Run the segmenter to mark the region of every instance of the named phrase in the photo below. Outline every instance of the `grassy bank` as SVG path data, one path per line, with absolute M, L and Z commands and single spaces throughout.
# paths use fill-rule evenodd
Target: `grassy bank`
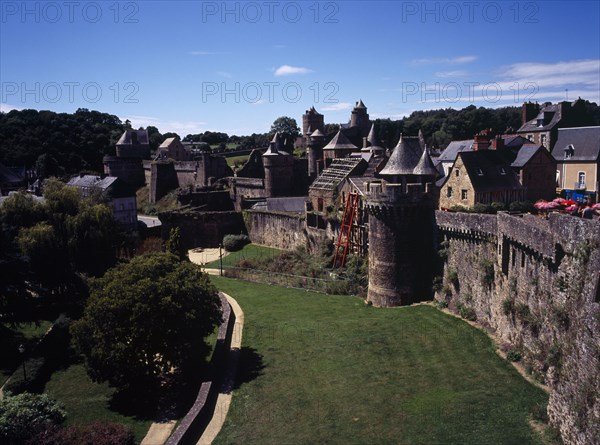
M 245 313 L 240 375 L 226 423 L 214 444 L 233 444 L 395 443 L 410 444 L 537 444 L 542 442 L 527 422 L 531 412 L 548 401 L 546 394 L 526 382 L 511 365 L 498 356 L 490 339 L 478 330 L 429 306 L 419 306 L 383 310 L 367 306 L 358 298 L 320 295 L 298 290 L 242 282 L 216 277 L 214 281 L 219 288 L 235 297 Z

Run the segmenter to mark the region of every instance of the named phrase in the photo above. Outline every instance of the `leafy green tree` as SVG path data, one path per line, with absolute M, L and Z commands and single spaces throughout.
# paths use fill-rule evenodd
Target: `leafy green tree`
M 26 392 L 15 396 L 7 395 L 0 401 L 0 443 L 11 445 L 23 444 L 25 441 L 38 432 L 50 428 L 55 425 L 61 424 L 66 419 L 66 413 L 61 405 L 44 394 L 39 395 Z
M 180 259 L 186 259 L 187 257 L 186 252 L 182 245 L 181 240 L 181 233 L 179 227 L 175 227 L 170 230 L 169 238 L 166 243 L 166 251 L 176 256 Z
M 113 386 L 120 388 L 151 382 L 175 367 L 183 371 L 195 370 L 202 364 L 209 349 L 205 342 L 205 337 L 214 331 L 221 319 L 221 307 L 217 291 L 207 276 L 189 262 L 181 262 L 168 252 L 136 257 L 128 263 L 110 270 L 101 278 L 92 280 L 91 293 L 83 317 L 72 325 L 72 334 L 77 348 L 85 357 L 88 374 L 95 381 L 106 381 Z
M 271 126 L 270 133 L 271 138 L 277 131 L 281 137 L 287 140 L 288 146 L 292 146 L 297 138 L 300 134 L 300 130 L 295 119 L 285 116 L 283 116 L 276 119 Z

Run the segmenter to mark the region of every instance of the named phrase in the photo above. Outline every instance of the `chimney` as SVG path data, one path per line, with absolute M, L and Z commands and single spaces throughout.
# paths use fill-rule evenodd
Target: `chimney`
M 521 125 L 523 125 L 527 122 L 535 118 L 539 114 L 540 108 L 539 104 L 530 102 L 526 102 L 528 103 L 523 103 L 522 108 L 522 121 Z
M 504 139 L 500 136 L 502 135 L 498 135 L 493 139 L 492 140 L 492 147 L 490 147 L 494 150 L 502 150 L 504 147 Z
M 489 130 L 485 130 L 481 131 L 475 135 L 473 143 L 473 151 L 483 150 L 487 150 L 490 146 L 490 139 Z

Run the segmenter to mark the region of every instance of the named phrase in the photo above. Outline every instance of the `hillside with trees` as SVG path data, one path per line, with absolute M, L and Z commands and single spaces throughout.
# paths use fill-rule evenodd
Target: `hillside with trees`
M 0 162 L 6 166 L 34 168 L 41 177 L 73 175 L 83 171 L 102 172 L 102 157 L 107 154 L 114 154 L 116 142 L 130 122 L 123 122 L 116 116 L 86 109 L 78 109 L 74 114 L 31 110 L 13 110 L 7 113 L 0 113 Z M 469 139 L 482 129 L 491 128 L 497 133 L 517 130 L 521 125 L 521 107 L 486 108 L 472 105 L 459 110 L 449 108 L 414 112 L 401 120 L 375 119 L 379 139 L 388 147 L 393 147 L 397 142 L 401 133 L 415 137 L 421 129 L 428 147 L 444 149 L 451 140 Z M 246 149 L 266 147 L 275 130 L 285 133 L 292 139 L 298 133 L 294 118 L 280 117 L 274 123 L 269 132 L 241 136 L 209 131 L 187 135 L 181 139 L 185 142 L 204 142 L 213 146 Z M 155 151 L 165 138 L 179 136 L 175 133 L 161 133 L 157 127 L 148 126 L 151 150 Z M 595 103 L 585 101 L 588 120 L 583 125 L 600 125 L 600 107 Z M 334 136 L 340 126 L 330 123 L 325 126 L 327 141 Z

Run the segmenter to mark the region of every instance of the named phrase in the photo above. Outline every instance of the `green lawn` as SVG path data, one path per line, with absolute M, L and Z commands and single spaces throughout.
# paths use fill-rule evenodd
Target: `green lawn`
M 17 324 L 14 328 L 9 328 L 0 325 L 0 385 L 1 387 L 10 376 L 21 363 L 21 356 L 18 349 L 21 344 L 25 345 L 28 352 L 46 332 L 52 324 L 50 321 L 42 320 L 38 323 L 32 322 L 26 322 Z
M 151 418 L 153 413 L 141 414 L 129 412 L 125 409 L 111 409 L 111 404 L 116 403 L 112 400 L 115 390 L 106 384 L 94 383 L 88 378 L 83 363 L 74 363 L 65 368 L 54 373 L 45 388 L 45 393 L 64 404 L 67 414 L 67 424 L 84 424 L 99 421 L 109 421 L 123 424 L 129 427 L 134 431 L 136 443 L 140 443 L 147 432 L 152 422 Z
M 213 277 L 216 285 L 238 301 L 245 313 L 239 380 L 226 422 L 214 444 L 388 444 L 459 445 L 542 444 L 528 424 L 529 413 L 537 404 L 547 403 L 547 395 L 523 379 L 510 364 L 498 356 L 490 339 L 483 333 L 460 320 L 425 305 L 393 309 L 378 309 L 367 306 L 359 298 L 331 296 Z
M 261 258 L 266 257 L 273 257 L 278 255 L 282 250 L 252 244 L 248 244 L 240 251 L 230 253 L 226 256 L 223 257 L 223 267 L 239 267 L 241 261 L 245 259 Z M 205 268 L 219 268 L 219 260 L 205 264 Z
M 247 155 L 232 156 L 226 157 L 227 164 L 232 168 L 237 164 L 241 166 L 242 165 L 246 163 L 249 157 L 248 153 Z

